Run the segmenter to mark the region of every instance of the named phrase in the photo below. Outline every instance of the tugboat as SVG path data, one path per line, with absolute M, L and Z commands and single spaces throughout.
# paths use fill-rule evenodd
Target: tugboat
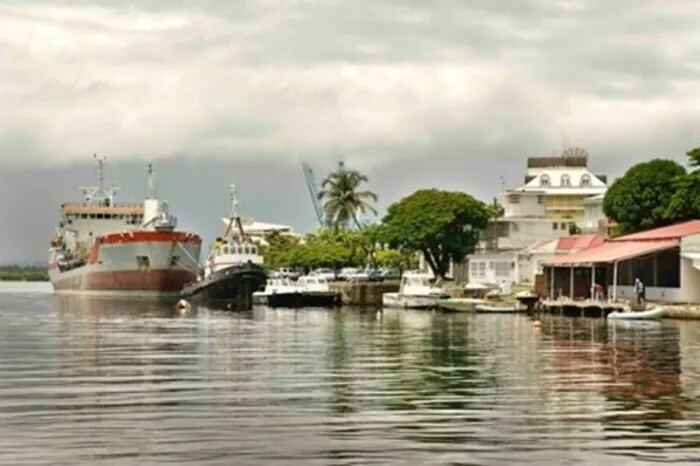
M 256 244 L 245 234 L 238 211 L 238 201 L 235 185 L 231 184 L 230 193 L 231 210 L 228 223 L 224 234 L 216 239 L 206 263 L 203 278 L 196 282 L 186 285 L 182 292 L 183 297 L 206 304 L 217 306 L 223 306 L 229 309 L 248 310 L 252 309 L 254 292 L 264 288 L 267 278 L 266 272 L 262 265 L 263 259 Z

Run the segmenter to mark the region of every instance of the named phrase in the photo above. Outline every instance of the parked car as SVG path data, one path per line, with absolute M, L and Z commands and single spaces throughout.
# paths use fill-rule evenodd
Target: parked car
M 365 281 L 369 280 L 369 276 L 366 272 L 359 268 L 343 268 L 338 275 L 338 280 L 351 281 Z
M 320 268 L 313 271 L 308 275 L 311 275 L 316 276 L 324 279 L 327 281 L 334 281 L 337 279 L 336 274 L 332 269 L 326 268 Z

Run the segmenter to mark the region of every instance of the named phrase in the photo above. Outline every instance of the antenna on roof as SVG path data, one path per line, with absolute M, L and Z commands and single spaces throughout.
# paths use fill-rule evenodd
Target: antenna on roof
M 156 199 L 155 184 L 152 163 L 148 163 L 148 198 L 151 199 Z

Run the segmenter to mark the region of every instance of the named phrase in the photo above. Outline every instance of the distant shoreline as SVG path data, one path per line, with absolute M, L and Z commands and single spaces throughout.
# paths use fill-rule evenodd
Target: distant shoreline
M 0 266 L 0 281 L 16 281 L 39 282 L 49 281 L 48 269 L 44 267 L 9 265 L 4 266 Z

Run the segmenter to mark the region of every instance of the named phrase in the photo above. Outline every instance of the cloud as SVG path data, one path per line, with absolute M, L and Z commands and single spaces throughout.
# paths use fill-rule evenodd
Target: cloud
M 97 152 L 121 161 L 176 156 L 195 158 L 323 160 L 350 153 L 356 166 L 371 167 L 410 157 L 433 157 L 447 146 L 466 157 L 481 155 L 522 138 L 542 142 L 523 149 L 522 157 L 561 146 L 562 133 L 578 144 L 618 150 L 622 144 L 675 140 L 692 134 L 700 121 L 700 36 L 695 27 L 700 15 L 690 2 L 573 0 L 500 2 L 443 0 L 422 4 L 405 0 L 291 1 L 203 2 L 188 8 L 177 2 L 153 0 L 135 3 L 96 1 L 59 5 L 54 2 L 25 0 L 0 7 L 0 163 L 25 166 L 68 164 Z

